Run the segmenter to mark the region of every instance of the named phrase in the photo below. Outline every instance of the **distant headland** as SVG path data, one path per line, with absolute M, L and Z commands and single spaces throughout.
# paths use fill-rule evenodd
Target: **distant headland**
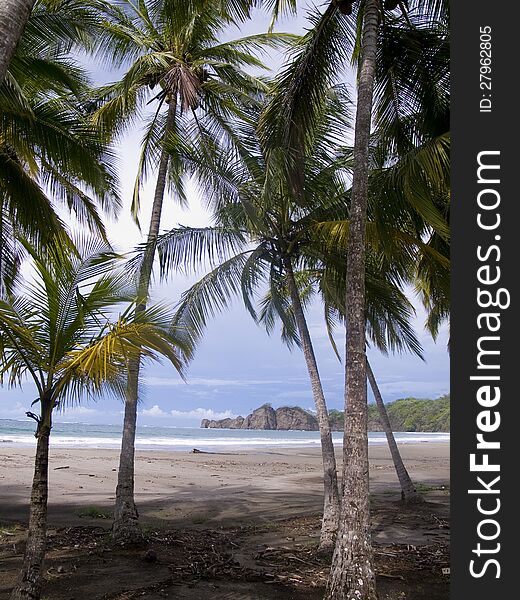
M 394 431 L 450 432 L 450 398 L 449 394 L 433 400 L 427 399 L 405 398 L 386 404 L 386 408 Z M 318 431 L 318 421 L 314 414 L 300 407 L 282 407 L 275 409 L 267 402 L 245 417 L 240 416 L 218 420 L 203 419 L 200 428 L 237 429 L 272 430 L 295 430 Z M 376 404 L 371 404 L 368 408 L 368 431 L 382 431 Z M 344 412 L 336 410 L 330 410 L 329 415 L 332 431 L 342 431 L 344 422 Z

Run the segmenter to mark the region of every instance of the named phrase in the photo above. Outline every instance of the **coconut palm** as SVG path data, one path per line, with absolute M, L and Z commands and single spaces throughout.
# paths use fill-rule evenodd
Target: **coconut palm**
M 208 316 L 228 305 L 231 296 L 241 293 L 246 306 L 255 320 L 261 322 L 270 333 L 277 319 L 282 321 L 282 337 L 290 345 L 296 342 L 303 349 L 318 417 L 324 468 L 324 509 L 320 543 L 321 549 L 330 549 L 333 543 L 339 512 L 339 496 L 334 452 L 326 403 L 304 310 L 318 279 L 317 274 L 324 260 L 330 260 L 331 253 L 317 226 L 319 222 L 332 217 L 345 218 L 346 205 L 343 198 L 345 190 L 342 174 L 348 163 L 339 159 L 338 150 L 339 134 L 346 125 L 345 109 L 336 91 L 329 94 L 328 109 L 315 136 L 314 145 L 304 162 L 303 185 L 295 203 L 294 178 L 286 177 L 284 159 L 271 153 L 269 163 L 258 146 L 244 168 L 241 164 L 231 165 L 226 154 L 219 160 L 209 161 L 207 154 L 195 152 L 192 157 L 199 175 L 204 174 L 203 186 L 219 207 L 216 213 L 217 226 L 203 229 L 180 228 L 158 237 L 158 247 L 163 272 L 187 266 L 197 269 L 206 258 L 215 268 L 183 296 L 177 317 L 200 333 Z M 420 352 L 417 341 L 407 322 L 410 306 L 402 293 L 394 290 L 389 279 L 385 285 L 374 280 L 370 312 L 372 325 L 370 332 L 381 346 L 388 344 L 407 344 Z M 256 310 L 254 298 L 264 286 L 269 290 Z M 302 288 L 303 264 L 311 276 Z M 389 320 L 393 322 L 394 330 L 384 322 L 393 301 Z M 250 132 L 247 136 L 252 150 L 254 134 Z M 344 260 L 344 252 L 339 250 L 339 264 Z
M 26 414 L 36 421 L 36 449 L 34 474 L 31 497 L 28 538 L 19 581 L 11 595 L 11 600 L 40 598 L 41 575 L 46 543 L 49 443 L 54 412 L 87 398 L 95 398 L 109 392 L 125 396 L 124 378 L 129 362 L 138 354 L 154 361 L 165 355 L 179 372 L 190 349 L 183 341 L 183 334 L 170 328 L 171 316 L 160 306 L 137 312 L 135 305 L 135 291 L 129 288 L 127 275 L 112 271 L 117 258 L 107 246 L 96 240 L 80 240 L 73 254 L 55 248 L 48 256 L 39 256 L 28 242 L 24 244 L 33 268 L 31 276 L 15 293 L 0 301 L 0 381 L 12 387 L 30 379 L 38 392 L 33 404 L 40 410 Z M 127 304 L 117 318 L 111 319 L 115 306 Z
M 388 99 L 386 114 L 400 115 L 399 106 L 426 99 L 412 89 L 417 83 L 413 78 L 400 88 L 387 87 L 390 94 L 381 94 L 382 87 L 375 87 L 381 80 L 379 51 L 383 32 L 388 28 L 401 29 L 415 33 L 427 23 L 444 18 L 448 10 L 446 0 L 428 0 L 424 2 L 382 2 L 378 0 L 331 2 L 325 12 L 316 14 L 314 27 L 305 38 L 299 53 L 279 83 L 280 88 L 270 109 L 264 113 L 267 124 L 262 129 L 285 150 L 290 162 L 297 162 L 299 149 L 315 125 L 325 87 L 336 80 L 348 54 L 357 66 L 357 85 L 358 89 L 354 143 L 354 162 L 347 259 L 347 300 L 345 306 L 347 329 L 345 409 L 344 478 L 342 512 L 327 594 L 330 600 L 356 599 L 369 600 L 376 596 L 369 526 L 368 460 L 366 393 L 365 311 L 365 239 L 372 116 L 380 116 L 379 110 Z M 430 200 L 419 194 L 413 197 L 423 213 L 438 214 Z M 415 56 L 421 56 L 421 45 L 414 43 Z M 285 130 L 277 126 L 270 129 L 269 124 L 285 122 Z M 432 69 L 424 53 L 421 65 L 427 64 L 431 75 Z M 391 71 L 386 79 L 391 82 L 394 76 Z
M 145 127 L 140 161 L 133 199 L 132 212 L 137 221 L 140 207 L 140 191 L 143 181 L 153 171 L 157 177 L 147 239 L 147 249 L 139 273 L 140 310 L 145 310 L 153 267 L 156 239 L 159 232 L 163 203 L 167 189 L 171 190 L 178 201 L 185 202 L 184 182 L 187 174 L 182 148 L 188 141 L 210 147 L 213 140 L 225 141 L 235 154 L 243 150 L 238 144 L 231 121 L 247 117 L 247 110 L 257 102 L 256 97 L 265 90 L 265 83 L 243 71 L 243 67 L 263 67 L 261 60 L 254 54 L 266 46 L 275 46 L 292 37 L 279 35 L 257 35 L 234 41 L 220 42 L 218 38 L 232 21 L 232 13 L 226 11 L 226 4 L 206 1 L 185 2 L 163 1 L 118 2 L 107 9 L 104 31 L 99 40 L 102 58 L 119 64 L 123 62 L 129 65 L 121 81 L 100 90 L 101 105 L 95 116 L 98 124 L 109 131 L 117 128 L 121 131 L 153 105 Z M 140 364 L 136 358 L 130 367 L 118 480 L 113 532 L 116 538 L 123 541 L 138 536 L 138 515 L 134 500 L 134 446 Z M 233 2 L 233 13 L 242 17 L 247 14 L 247 2 Z
M 39 248 L 59 242 L 66 243 L 68 236 L 56 210 L 62 208 L 72 213 L 79 224 L 104 237 L 105 232 L 100 213 L 115 214 L 119 205 L 112 156 L 107 143 L 90 121 L 88 111 L 84 109 L 85 92 L 89 82 L 84 72 L 67 54 L 73 43 L 78 43 L 87 34 L 91 24 L 83 9 L 75 8 L 71 2 L 58 15 L 47 10 L 42 2 L 38 2 L 11 62 L 6 78 L 0 84 L 0 239 L 0 287 L 11 285 L 23 246 L 15 241 L 19 234 Z
M 397 224 L 386 221 L 375 223 L 373 218 L 384 219 L 379 211 L 373 208 L 382 201 L 379 195 L 373 199 L 367 227 L 370 254 L 366 277 L 374 300 L 367 302 L 367 339 L 384 353 L 410 351 L 422 359 L 422 350 L 415 337 L 408 336 L 403 328 L 414 311 L 406 297 L 400 290 L 405 284 L 414 285 L 421 290 L 436 288 L 438 292 L 424 299 L 425 304 L 430 303 L 428 326 L 437 313 L 444 314 L 445 301 L 450 296 L 443 290 L 449 287 L 449 260 L 444 242 L 440 245 L 437 233 L 432 234 L 437 246 L 422 240 L 430 228 L 415 214 L 411 214 L 416 220 L 407 223 L 401 213 Z M 345 277 L 344 268 L 344 254 L 348 238 L 349 220 L 320 223 L 316 226 L 326 240 L 325 248 L 321 248 L 320 255 L 323 267 L 299 273 L 301 292 L 315 286 L 320 292 L 325 306 L 325 321 L 335 353 L 340 358 L 333 336 L 335 324 L 344 320 Z M 367 359 L 367 378 L 375 397 L 380 417 L 400 484 L 402 499 L 406 502 L 420 502 L 422 498 L 416 489 L 407 471 L 396 443 L 385 406 L 374 374 Z M 385 279 L 390 283 L 390 287 L 380 285 Z M 380 194 L 376 186 L 371 193 Z M 394 288 L 393 295 L 387 293 Z
M 415 336 L 410 335 L 411 329 L 407 321 L 414 312 L 412 306 L 404 294 L 396 289 L 394 282 L 385 282 L 382 287 L 382 281 L 377 282 L 369 269 L 367 275 L 372 280 L 368 285 L 368 293 L 377 293 L 377 302 L 372 302 L 368 299 L 367 311 L 371 312 L 367 319 L 367 323 L 371 336 L 370 340 L 386 354 L 389 346 L 400 351 L 410 350 L 422 359 L 422 351 Z M 392 458 L 401 489 L 401 497 L 406 503 L 421 502 L 422 498 L 418 492 L 405 466 L 399 451 L 378 385 L 370 364 L 367 359 L 367 377 L 375 398 L 381 424 L 385 433 Z M 330 304 L 325 301 L 325 321 L 331 341 L 338 358 L 340 358 L 333 336 L 333 323 L 344 320 L 344 314 L 331 308 Z M 306 278 L 304 273 L 299 274 L 305 282 L 304 289 L 300 291 L 300 296 L 305 290 L 308 295 L 310 286 L 317 287 L 326 297 L 326 290 L 323 286 L 323 276 L 321 270 L 313 269 Z M 336 290 L 345 286 L 336 281 L 334 285 Z M 407 335 L 403 336 L 403 326 L 407 327 L 404 331 Z
M 379 411 L 380 421 L 384 431 L 392 458 L 394 466 L 401 488 L 401 495 L 403 500 L 408 503 L 415 503 L 423 501 L 422 497 L 418 492 L 405 466 L 395 439 L 390 422 L 378 384 L 370 363 L 367 358 L 366 365 L 368 382 L 372 390 Z
M 365 312 L 366 297 L 365 284 L 366 256 L 365 251 L 366 210 L 368 197 L 369 150 L 380 6 L 379 0 L 366 0 L 363 17 L 363 28 L 360 46 L 360 63 L 358 78 L 352 192 L 347 259 L 345 318 L 348 324 L 346 339 L 345 429 L 344 438 L 343 494 L 340 518 L 327 593 L 329 599 L 371 600 L 376 598 L 375 581 L 370 533 L 370 519 L 369 498 L 365 334 L 366 329 Z
M 339 140 L 338 134 L 346 125 L 345 100 L 343 90 L 338 90 L 329 97 L 329 114 L 325 114 L 311 154 L 306 161 L 306 197 L 296 206 L 291 181 L 285 178 L 280 157 L 266 161 L 252 128 L 244 126 L 241 132 L 248 154 L 246 159 L 230 162 L 227 152 L 209 153 L 204 149 L 193 148 L 189 160 L 192 171 L 197 173 L 201 185 L 216 208 L 217 227 L 196 229 L 180 228 L 159 237 L 158 246 L 163 271 L 179 268 L 184 262 L 196 268 L 205 255 L 212 261 L 237 250 L 185 294 L 178 312 L 178 319 L 200 335 L 209 314 L 226 306 L 231 295 L 238 293 L 240 280 L 245 304 L 254 319 L 270 324 L 271 316 L 262 310 L 258 315 L 253 302 L 254 291 L 264 282 L 271 291 L 272 303 L 277 308 L 285 327 L 284 338 L 290 343 L 296 339 L 302 346 L 311 383 L 319 423 L 324 471 L 324 507 L 320 548 L 331 548 L 338 519 L 339 497 L 335 457 L 326 404 L 312 343 L 299 296 L 291 296 L 289 303 L 294 302 L 294 315 L 285 319 L 287 300 L 282 291 L 286 277 L 294 293 L 293 261 L 299 260 L 299 252 L 307 243 L 308 227 L 327 205 L 340 206 L 339 198 L 342 188 L 341 170 L 334 162 Z M 254 243 L 252 251 L 245 248 L 252 239 Z
M 375 346 L 386 355 L 390 351 L 396 352 L 410 351 L 420 358 L 423 358 L 422 349 L 415 338 L 409 339 L 402 336 L 401 326 L 414 312 L 413 308 L 403 293 L 394 289 L 394 299 L 387 297 L 384 289 L 377 291 L 385 300 L 375 307 L 370 302 L 367 306 L 367 326 L 370 330 L 369 341 L 375 341 Z M 367 378 L 376 401 L 381 425 L 385 434 L 395 469 L 401 488 L 401 497 L 404 502 L 409 503 L 422 502 L 422 497 L 418 492 L 406 468 L 397 445 L 386 409 L 377 381 L 370 364 L 367 358 Z M 327 277 L 327 268 L 320 275 L 320 289 L 323 297 L 325 308 L 325 320 L 331 341 L 337 357 L 341 360 L 333 335 L 334 324 L 344 321 L 344 308 L 343 303 L 344 295 L 341 291 L 346 283 L 344 273 L 339 281 L 335 278 L 333 285 L 333 294 L 330 294 L 330 283 L 326 283 L 322 280 Z M 373 314 L 374 308 L 378 310 L 379 321 L 383 320 L 385 324 L 384 337 Z M 367 270 L 366 278 L 374 277 L 374 267 Z M 402 281 L 395 282 L 394 277 L 390 277 L 393 286 L 401 287 Z M 379 258 L 375 272 L 380 269 L 381 260 Z
M 383 257 L 388 255 L 394 264 L 380 265 L 382 269 L 395 268 L 398 259 L 399 275 L 396 284 L 414 286 L 421 297 L 429 315 L 427 326 L 434 337 L 439 324 L 449 312 L 449 251 L 448 240 L 444 232 L 448 230 L 447 218 L 449 209 L 449 139 L 445 133 L 425 140 L 419 147 L 405 153 L 395 162 L 389 166 L 381 162 L 380 147 L 374 148 L 369 183 L 369 203 L 367 233 L 371 247 L 376 246 Z M 410 502 L 420 501 L 421 497 L 417 492 L 400 456 L 376 379 L 367 360 L 367 378 L 374 394 L 395 467 L 401 486 L 403 500 Z M 350 220 L 320 223 L 321 232 L 326 236 L 333 251 L 346 247 L 350 228 Z M 443 234 L 438 233 L 413 207 L 414 199 L 408 202 L 404 199 L 410 192 L 409 187 L 433 199 L 435 210 L 432 221 Z M 334 280 L 332 285 L 325 286 L 328 296 L 324 298 L 326 304 L 331 302 L 340 317 L 344 316 L 343 298 L 345 294 L 343 281 Z M 380 348 L 387 352 L 384 344 L 379 344 Z M 416 348 L 409 347 L 414 352 L 420 356 Z M 397 348 L 400 352 L 406 348 Z
M 377 126 L 372 138 L 372 155 L 369 184 L 369 219 L 378 225 L 379 236 L 383 241 L 390 222 L 408 223 L 406 229 L 413 239 L 425 241 L 417 245 L 418 253 L 409 265 L 408 283 L 415 286 L 428 312 L 427 327 L 435 337 L 440 322 L 449 314 L 449 204 L 450 200 L 449 33 L 446 21 L 418 21 L 418 28 L 386 23 L 380 35 L 374 119 Z M 394 460 L 404 499 L 414 501 L 419 499 L 400 457 L 386 414 L 380 415 Z M 371 368 L 367 362 L 367 376 L 378 405 L 383 406 L 381 395 Z
M 116 179 L 112 163 L 113 158 L 105 142 L 85 116 L 72 107 L 70 98 L 28 97 L 26 107 L 7 106 L 0 101 L 0 160 L 2 167 L 0 178 L 0 190 L 4 213 L 16 225 L 16 229 L 36 243 L 48 243 L 57 236 L 66 237 L 64 227 L 55 210 L 62 205 L 77 218 L 78 222 L 105 238 L 105 229 L 99 209 L 108 214 L 115 214 L 119 207 L 119 200 L 116 190 Z
M 81 40 L 81 46 L 88 40 L 93 41 L 92 33 L 98 23 L 98 9 L 104 5 L 104 0 L 3 0 L 0 7 L 0 84 L 6 75 L 23 35 L 30 35 L 37 34 L 40 43 L 50 48 L 59 43 L 69 48 Z
M 319 238 L 314 236 L 306 240 L 303 228 L 308 228 L 307 235 L 315 226 L 314 220 L 320 213 L 306 213 L 304 217 L 285 224 L 298 238 L 297 247 L 290 248 L 289 260 L 279 248 L 272 250 L 271 244 L 282 246 L 292 235 L 280 227 L 280 223 L 273 214 L 263 215 L 259 207 L 255 206 L 255 228 L 252 232 L 243 221 L 241 225 L 199 229 L 183 228 L 171 231 L 159 237 L 158 247 L 165 270 L 185 268 L 186 263 L 195 266 L 200 261 L 221 259 L 220 263 L 184 294 L 178 308 L 177 319 L 188 327 L 201 329 L 209 317 L 228 307 L 236 296 L 242 296 L 251 315 L 271 333 L 277 321 L 281 322 L 282 340 L 290 346 L 296 344 L 303 350 L 317 410 L 320 415 L 319 426 L 324 457 L 324 515 L 320 538 L 320 550 L 331 549 L 337 526 L 339 493 L 329 423 L 322 411 L 327 411 L 316 358 L 304 310 L 320 286 Z M 420 355 L 420 346 L 409 324 L 413 309 L 406 297 L 391 280 L 381 281 L 369 270 L 368 296 L 367 300 L 369 313 L 368 334 L 373 343 L 386 350 L 388 345 L 411 348 Z M 404 469 L 400 479 L 409 499 L 415 492 L 412 482 L 408 482 L 410 490 L 404 485 L 405 470 L 397 450 L 396 469 Z M 377 403 L 383 419 L 386 412 L 385 407 Z M 255 298 L 266 288 L 268 292 L 255 302 Z M 310 266 L 303 271 L 299 270 L 302 263 Z M 253 209 L 249 204 L 248 218 Z

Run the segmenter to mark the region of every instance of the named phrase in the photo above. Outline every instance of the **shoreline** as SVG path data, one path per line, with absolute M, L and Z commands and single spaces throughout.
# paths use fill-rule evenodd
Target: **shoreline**
M 195 448 L 206 452 L 233 451 L 257 451 L 273 449 L 281 449 L 320 448 L 319 432 L 300 430 L 248 430 L 222 429 L 171 428 L 172 432 L 179 431 L 181 435 L 146 436 L 146 429 L 138 431 L 135 444 L 136 450 L 158 452 L 189 452 Z M 69 450 L 78 449 L 101 450 L 120 450 L 120 436 L 81 435 L 57 430 L 51 438 L 51 448 Z M 450 443 L 450 432 L 404 432 L 394 431 L 394 435 L 398 445 Z M 14 448 L 35 449 L 35 440 L 33 434 L 28 432 L 6 433 L 0 433 L 0 450 Z M 369 432 L 369 446 L 387 445 L 386 435 L 381 431 Z M 343 432 L 333 431 L 333 443 L 337 448 L 343 444 Z M 195 433 L 187 436 L 183 435 L 186 431 Z

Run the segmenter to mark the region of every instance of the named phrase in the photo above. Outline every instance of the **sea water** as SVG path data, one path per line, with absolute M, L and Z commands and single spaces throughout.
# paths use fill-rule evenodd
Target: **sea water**
M 180 427 L 166 427 L 143 425 L 137 427 L 136 448 L 144 450 L 187 451 L 195 448 L 206 451 L 229 449 L 292 447 L 319 447 L 320 442 L 319 433 L 307 431 L 286 431 L 211 429 Z M 53 425 L 51 440 L 51 446 L 73 448 L 120 448 L 121 425 L 70 423 L 59 422 Z M 35 446 L 34 421 L 0 419 L 0 446 Z M 399 444 L 408 443 L 445 442 L 450 440 L 450 433 L 402 432 L 394 432 L 396 440 Z M 386 444 L 386 438 L 383 432 L 369 432 L 369 444 Z M 333 440 L 335 444 L 342 444 L 342 432 L 333 432 Z

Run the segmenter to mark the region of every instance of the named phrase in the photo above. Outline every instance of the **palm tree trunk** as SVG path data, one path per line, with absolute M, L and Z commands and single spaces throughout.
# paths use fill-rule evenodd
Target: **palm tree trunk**
M 366 0 L 361 45 L 361 62 L 358 81 L 358 92 L 355 131 L 353 176 L 349 236 L 347 252 L 346 309 L 347 334 L 346 348 L 345 423 L 343 469 L 343 492 L 339 525 L 326 594 L 327 600 L 372 600 L 377 599 L 370 530 L 368 445 L 367 424 L 367 407 L 365 297 L 366 218 L 368 194 L 369 150 L 380 9 L 379 0 Z
M 374 395 L 378 409 L 381 423 L 386 436 L 394 465 L 401 487 L 401 495 L 403 500 L 407 503 L 421 502 L 423 500 L 421 496 L 417 491 L 410 477 L 400 454 L 399 449 L 395 440 L 389 418 L 376 380 L 370 364 L 367 359 L 367 377 Z
M 28 20 L 34 4 L 36 0 L 3 0 L 0 4 L 0 83 L 2 82 L 6 74 L 11 60 Z
M 130 361 L 127 383 L 127 394 L 125 402 L 125 409 L 115 506 L 113 527 L 112 532 L 115 540 L 124 543 L 135 541 L 141 537 L 138 521 L 138 512 L 135 504 L 134 489 L 135 438 L 137 418 L 137 407 L 139 392 L 140 359 Z M 147 241 L 148 243 L 139 276 L 139 294 L 140 302 L 136 308 L 136 313 L 143 312 L 146 308 L 155 253 L 155 244 L 159 231 L 169 163 L 169 154 L 163 149 L 161 153 Z M 176 99 L 170 99 L 164 137 L 164 142 L 168 139 L 174 127 L 176 112 Z
M 303 352 L 308 370 L 319 426 L 324 474 L 324 506 L 319 548 L 322 551 L 329 551 L 333 550 L 338 525 L 340 506 L 336 462 L 328 413 L 326 403 L 312 343 L 290 259 L 286 259 L 284 262 L 292 305 L 301 340 Z
M 34 472 L 30 503 L 30 512 L 27 543 L 18 583 L 11 594 L 10 600 L 37 600 L 40 596 L 42 579 L 41 574 L 46 547 L 47 504 L 48 496 L 48 477 L 49 443 L 51 424 L 52 404 L 50 400 L 42 400 L 42 415 L 36 432 L 37 442 Z

